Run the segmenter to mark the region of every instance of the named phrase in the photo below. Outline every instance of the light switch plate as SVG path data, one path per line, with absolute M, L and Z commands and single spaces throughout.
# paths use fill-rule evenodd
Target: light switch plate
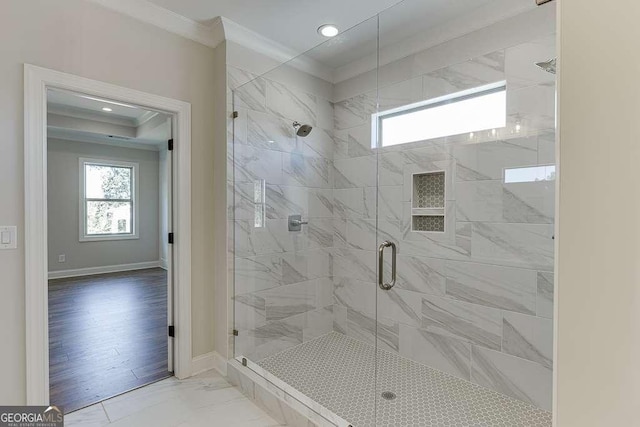
M 0 226 L 0 250 L 5 249 L 17 249 L 17 226 Z

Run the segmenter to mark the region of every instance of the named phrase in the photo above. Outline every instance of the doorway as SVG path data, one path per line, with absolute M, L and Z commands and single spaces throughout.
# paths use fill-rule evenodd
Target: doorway
M 190 104 L 76 76 L 25 64 L 25 203 L 27 402 L 32 405 L 58 405 L 54 365 L 85 355 L 86 378 L 95 376 L 96 383 L 115 380 L 114 370 L 96 375 L 89 371 L 111 357 L 120 356 L 118 367 L 129 366 L 129 382 L 121 381 L 119 389 L 97 391 L 81 380 L 65 385 L 80 394 L 88 390 L 93 400 L 74 399 L 65 413 L 170 375 L 185 378 L 191 375 L 190 252 L 191 227 L 190 222 L 191 189 L 190 172 Z M 74 205 L 75 229 L 69 232 L 50 218 L 57 196 L 49 193 L 53 169 L 48 170 L 50 148 L 62 152 L 72 146 L 80 152 L 73 167 L 63 167 L 61 174 L 73 175 L 76 180 Z M 140 117 L 124 119 L 135 122 L 135 130 L 123 131 L 125 124 L 113 115 L 111 120 L 100 121 L 77 112 L 59 118 L 50 114 L 48 101 L 73 96 L 76 103 L 98 102 L 103 113 L 122 112 L 121 108 L 140 109 Z M 71 355 L 62 351 L 58 339 L 65 334 L 68 342 L 88 337 L 95 340 Z M 155 248 L 124 250 L 124 244 L 139 241 L 150 235 L 155 236 Z M 121 289 L 121 296 L 109 295 L 118 302 L 107 308 L 108 297 L 90 288 L 89 282 L 108 292 Z M 61 231 L 70 249 L 60 250 L 49 236 Z M 105 337 L 109 331 L 112 343 L 119 343 L 127 357 L 123 357 L 115 346 L 110 353 L 98 348 L 110 343 Z M 98 244 L 120 243 L 106 254 L 95 254 Z M 126 159 L 114 154 L 114 150 L 139 153 L 137 158 Z M 146 338 L 132 334 L 135 329 L 149 333 L 146 352 L 140 347 Z M 152 261 L 132 257 L 149 250 L 156 254 Z M 80 265 L 86 258 L 103 261 L 101 265 Z M 156 169 L 145 167 L 150 157 L 155 157 Z M 145 184 L 152 183 L 157 192 L 146 190 Z M 63 314 L 71 314 L 67 322 L 61 321 Z M 99 153 L 86 153 L 91 145 Z M 71 295 L 74 290 L 89 299 Z M 48 143 L 52 136 L 63 142 Z M 94 303 L 93 310 L 87 310 L 87 302 Z M 140 150 L 136 143 L 149 145 Z M 67 290 L 50 299 L 60 289 Z
M 172 261 L 169 235 L 171 231 L 172 133 L 172 116 L 166 113 L 72 91 L 49 89 L 47 93 L 47 136 L 49 323 L 49 373 L 51 402 L 69 412 L 172 375 L 172 341 L 167 329 L 172 325 Z

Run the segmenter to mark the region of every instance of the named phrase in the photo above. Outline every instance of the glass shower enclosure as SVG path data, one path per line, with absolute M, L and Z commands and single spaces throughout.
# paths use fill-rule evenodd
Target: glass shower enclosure
M 429 2 L 407 0 L 266 73 L 231 65 L 228 71 L 233 88 L 233 140 L 229 150 L 233 167 L 229 187 L 232 234 L 230 249 L 234 287 L 234 355 L 241 363 L 320 415 L 329 425 L 362 426 L 472 425 L 551 426 L 555 168 L 555 76 L 535 65 L 555 57 L 555 4 L 518 9 L 518 13 L 477 23 L 496 1 L 468 2 L 436 14 Z

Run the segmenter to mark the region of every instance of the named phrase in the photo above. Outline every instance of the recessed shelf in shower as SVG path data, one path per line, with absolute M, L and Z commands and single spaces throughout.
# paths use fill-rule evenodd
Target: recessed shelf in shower
M 412 194 L 411 227 L 412 231 L 421 232 L 445 232 L 445 171 L 431 171 L 413 174 L 412 179 Z

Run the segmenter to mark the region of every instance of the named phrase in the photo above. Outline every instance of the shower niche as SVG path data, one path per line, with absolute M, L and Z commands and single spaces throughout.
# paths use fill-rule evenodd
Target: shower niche
M 412 194 L 411 227 L 412 231 L 417 232 L 437 232 L 441 233 L 445 231 L 445 171 L 431 171 L 427 172 L 414 173 L 412 176 Z

